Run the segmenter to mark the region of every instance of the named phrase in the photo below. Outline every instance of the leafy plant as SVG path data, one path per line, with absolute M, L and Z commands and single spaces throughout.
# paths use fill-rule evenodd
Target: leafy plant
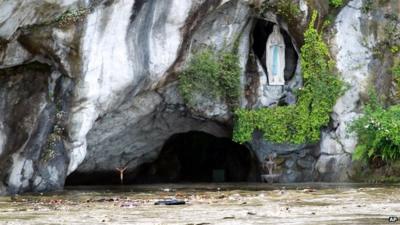
M 369 103 L 364 107 L 364 115 L 354 121 L 349 131 L 353 131 L 357 134 L 359 143 L 353 155 L 353 160 L 370 160 L 380 156 L 385 161 L 392 161 L 400 159 L 400 105 L 392 106 L 386 109 L 380 104 L 374 92 L 372 92 Z
M 329 4 L 334 7 L 337 8 L 341 7 L 343 4 L 344 3 L 343 0 L 329 0 Z
M 196 53 L 192 58 L 187 67 L 179 76 L 179 88 L 181 94 L 188 105 L 193 106 L 196 104 L 195 96 L 198 95 L 209 98 L 214 99 L 222 98 L 231 106 L 233 107 L 237 105 L 240 93 L 240 79 L 241 69 L 239 65 L 239 59 L 236 53 L 226 52 L 222 52 L 216 53 L 210 49 L 206 49 Z
M 239 109 L 235 111 L 236 120 L 233 137 L 235 141 L 241 143 L 251 140 L 254 130 L 258 130 L 262 131 L 266 140 L 277 143 L 292 143 L 296 144 L 317 142 L 320 138 L 320 129 L 328 123 L 330 119 L 330 114 L 337 98 L 342 93 L 343 87 L 343 83 L 334 75 L 332 71 L 328 49 L 321 36 L 313 26 L 317 16 L 315 11 L 310 24 L 304 35 L 305 37 L 304 44 L 301 49 L 301 63 L 304 80 L 304 87 L 298 91 L 298 101 L 296 105 L 260 109 L 256 110 L 246 109 Z
M 240 81 L 241 69 L 239 63 L 239 59 L 237 54 L 228 52 L 221 52 L 219 60 L 219 78 L 218 83 L 222 90 L 222 94 L 229 105 L 233 106 L 237 106 L 238 101 L 240 94 Z

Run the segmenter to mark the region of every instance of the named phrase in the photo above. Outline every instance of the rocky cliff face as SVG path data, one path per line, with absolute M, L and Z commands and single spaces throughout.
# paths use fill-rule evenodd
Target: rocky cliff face
M 177 75 L 185 66 L 193 53 L 207 46 L 219 50 L 237 47 L 242 71 L 240 107 L 256 108 L 273 106 L 279 104 L 295 104 L 296 100 L 293 91 L 302 86 L 301 71 L 299 60 L 302 34 L 307 26 L 312 9 L 317 9 L 322 17 L 328 13 L 328 3 L 299 1 L 292 2 L 301 9 L 293 22 L 271 10 L 259 17 L 257 7 L 263 1 L 229 0 L 92 0 L 36 1 L 0 1 L 0 193 L 17 193 L 29 191 L 48 191 L 63 188 L 66 177 L 74 171 L 83 174 L 114 171 L 116 167 L 127 166 L 129 171 L 134 171 L 142 164 L 155 161 L 165 142 L 174 134 L 192 131 L 202 131 L 218 137 L 230 137 L 232 132 L 232 113 L 225 102 L 216 102 L 204 97 L 196 107 L 187 107 L 178 91 Z M 388 0 L 384 9 L 372 9 L 368 12 L 363 11 L 363 0 L 352 0 L 340 10 L 327 36 L 339 73 L 350 86 L 344 96 L 339 99 L 332 115 L 332 127 L 323 131 L 320 146 L 298 146 L 274 145 L 255 138 L 248 146 L 260 160 L 273 151 L 282 158 L 283 181 L 300 181 L 313 180 L 340 181 L 348 179 L 347 172 L 351 166 L 351 155 L 357 140 L 346 131 L 347 124 L 359 115 L 360 97 L 365 91 L 367 81 L 378 73 L 371 48 L 383 38 L 378 35 L 386 21 L 381 15 L 400 11 L 397 5 Z M 287 61 L 285 72 L 286 85 L 282 87 L 268 86 L 262 62 L 265 55 L 258 49 L 265 48 L 266 36 L 273 23 L 279 24 L 285 38 Z M 384 77 L 384 72 L 379 71 L 380 77 Z

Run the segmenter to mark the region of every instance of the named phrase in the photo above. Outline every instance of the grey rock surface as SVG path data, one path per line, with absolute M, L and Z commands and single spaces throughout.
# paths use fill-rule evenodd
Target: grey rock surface
M 64 13 L 67 9 L 72 8 L 77 8 L 79 4 L 83 5 L 88 1 L 72 0 L 49 1 L 35 0 L 26 1 L 24 0 L 18 0 L 10 1 L 4 0 L 0 2 L 0 38 L 8 40 L 14 35 L 17 30 L 21 27 L 43 23 L 48 22 L 53 20 Z
M 210 45 L 222 50 L 224 40 L 240 39 L 240 51 L 248 52 L 250 25 L 250 9 L 246 1 L 180 1 L 176 0 L 162 1 L 110 1 L 64 1 L 55 2 L 37 1 L 1 1 L 0 26 L 1 45 L 0 52 L 0 68 L 12 67 L 34 61 L 50 65 L 50 71 L 42 77 L 47 83 L 35 87 L 42 92 L 32 104 L 24 116 L 14 116 L 13 120 L 20 120 L 26 117 L 32 122 L 24 125 L 30 134 L 12 135 L 8 129 L 21 129 L 15 124 L 7 124 L 10 120 L 3 116 L 0 128 L 0 155 L 7 164 L 1 168 L 2 180 L 10 193 L 62 188 L 66 176 L 77 169 L 82 172 L 111 171 L 122 164 L 129 164 L 130 169 L 155 159 L 165 141 L 173 134 L 195 130 L 203 131 L 222 137 L 230 136 L 231 131 L 217 120 L 228 123 L 232 115 L 223 107 L 208 101 L 209 109 L 203 108 L 196 111 L 202 118 L 186 108 L 177 92 L 176 82 L 172 83 L 168 77 L 184 65 L 191 53 L 191 46 Z M 13 113 L 8 104 L 20 101 L 23 84 L 19 89 L 15 87 L 11 91 L 6 87 L 1 87 L 3 105 L 4 115 Z M 62 123 L 62 131 L 51 145 L 56 149 L 50 155 L 52 159 L 43 163 L 49 139 L 54 138 L 54 126 L 58 125 L 54 119 L 60 106 L 65 114 Z M 59 17 L 68 11 L 73 13 L 83 8 L 87 14 L 69 18 L 75 23 L 60 27 Z M 13 144 L 18 137 L 28 145 L 22 148 Z M 69 96 L 63 96 L 60 92 L 71 86 Z M 47 116 L 47 122 L 38 127 L 41 116 Z M 30 135 L 34 135 L 38 144 L 28 143 Z M 241 59 L 243 65 L 247 60 L 247 52 Z M 25 152 L 36 153 L 34 158 Z M 67 82 L 68 77 L 73 78 L 73 82 Z M 9 79 L 17 79 L 11 73 Z M 36 166 L 41 160 L 43 166 Z
M 63 188 L 64 181 L 66 176 L 66 168 L 68 161 L 62 141 L 61 137 L 56 133 L 56 124 L 61 134 L 61 119 L 60 114 L 62 109 L 56 107 L 56 100 L 51 100 L 48 95 L 50 67 L 43 65 L 33 64 L 28 67 L 19 67 L 1 71 L 0 78 L 0 109 L 2 117 L 0 119 L 0 131 L 2 138 L 1 143 L 0 160 L 2 167 L 0 173 L 0 177 L 6 185 L 8 193 L 16 193 L 33 190 L 51 190 Z M 60 97 L 65 94 L 60 91 L 58 94 Z
M 362 96 L 366 96 L 372 80 L 376 80 L 377 84 L 388 77 L 387 71 L 389 67 L 386 62 L 382 62 L 377 65 L 377 60 L 373 55 L 373 49 L 379 42 L 384 40 L 384 35 L 379 31 L 383 30 L 388 21 L 383 19 L 382 15 L 397 14 L 396 9 L 391 7 L 391 1 L 387 2 L 385 7 L 377 7 L 368 12 L 363 11 L 363 4 L 368 4 L 361 0 L 352 0 L 344 7 L 338 15 L 335 21 L 335 32 L 332 38 L 331 51 L 335 58 L 337 68 L 343 81 L 345 81 L 348 87 L 343 96 L 339 98 L 333 109 L 332 119 L 333 120 L 331 129 L 323 132 L 320 147 L 322 154 L 317 163 L 317 169 L 324 181 L 328 181 L 347 180 L 351 169 L 351 156 L 357 144 L 357 139 L 354 133 L 351 133 L 348 128 L 352 122 L 361 115 L 361 108 Z M 378 91 L 388 90 L 389 84 L 384 87 L 377 87 Z M 382 54 L 385 54 L 385 50 L 381 48 Z M 380 72 L 376 72 L 378 67 Z

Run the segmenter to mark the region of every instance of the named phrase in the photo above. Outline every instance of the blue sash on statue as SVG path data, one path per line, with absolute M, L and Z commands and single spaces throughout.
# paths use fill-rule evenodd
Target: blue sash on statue
M 279 46 L 275 45 L 271 47 L 273 48 L 272 50 L 273 54 L 272 65 L 272 74 L 273 76 L 277 76 L 278 74 L 278 70 L 279 64 L 278 66 L 279 54 Z

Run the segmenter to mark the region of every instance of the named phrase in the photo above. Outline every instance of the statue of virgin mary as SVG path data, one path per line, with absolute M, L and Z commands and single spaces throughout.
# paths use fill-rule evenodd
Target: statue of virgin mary
M 266 60 L 268 79 L 269 85 L 284 85 L 285 83 L 284 77 L 285 61 L 285 45 L 283 37 L 278 26 L 274 24 L 273 31 L 268 38 L 266 46 Z

